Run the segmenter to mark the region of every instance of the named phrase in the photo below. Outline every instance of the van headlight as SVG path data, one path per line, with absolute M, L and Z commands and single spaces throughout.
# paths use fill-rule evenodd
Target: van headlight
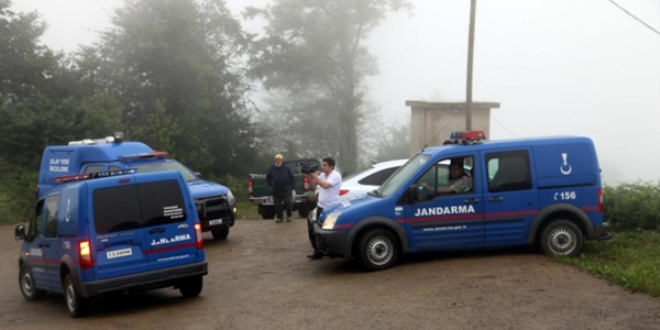
M 234 199 L 235 200 L 233 195 L 231 191 L 231 190 L 228 189 L 227 197 L 229 204 L 230 204 L 234 203 Z
M 339 212 L 333 212 L 328 215 L 324 221 L 322 227 L 323 230 L 333 230 L 335 224 L 337 220 L 341 213 Z

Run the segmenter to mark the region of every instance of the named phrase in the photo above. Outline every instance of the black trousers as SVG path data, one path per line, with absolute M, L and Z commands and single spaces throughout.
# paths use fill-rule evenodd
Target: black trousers
M 283 219 L 283 207 L 286 211 L 287 217 L 291 219 L 292 211 L 292 197 L 290 194 L 289 196 L 283 197 L 273 197 L 274 207 L 277 219 Z

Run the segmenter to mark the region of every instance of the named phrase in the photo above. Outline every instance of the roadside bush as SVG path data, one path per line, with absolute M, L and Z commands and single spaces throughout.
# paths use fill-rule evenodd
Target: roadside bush
M 604 210 L 605 220 L 611 225 L 613 230 L 617 231 L 632 230 L 656 230 L 660 229 L 660 183 L 637 182 L 624 184 L 614 187 L 606 186 L 604 190 Z
M 38 174 L 37 172 L 17 170 L 16 171 L 8 172 L 0 174 L 0 224 L 9 224 L 23 222 L 28 220 L 32 213 L 32 208 L 35 201 L 34 189 L 36 186 Z

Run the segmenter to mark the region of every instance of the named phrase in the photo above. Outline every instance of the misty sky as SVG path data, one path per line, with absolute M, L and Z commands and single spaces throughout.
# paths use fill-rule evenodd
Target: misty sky
M 630 17 L 606 0 L 478 0 L 476 25 L 473 97 L 475 101 L 499 102 L 502 107 L 493 111 L 491 123 L 491 139 L 553 135 L 585 135 L 594 138 L 606 182 L 641 180 L 660 180 L 660 92 L 660 36 Z M 405 105 L 405 100 L 446 101 L 465 101 L 469 0 L 411 0 L 415 7 L 411 17 L 406 13 L 391 14 L 369 41 L 371 52 L 378 57 L 381 74 L 370 79 L 370 100 L 379 106 L 388 123 L 409 118 L 409 109 Z M 38 11 L 49 26 L 41 42 L 56 50 L 74 51 L 80 43 L 89 45 L 98 39 L 98 32 L 109 25 L 108 14 L 124 2 L 120 0 L 14 0 L 12 8 L 18 11 Z M 656 29 L 660 31 L 660 0 L 614 0 Z M 268 0 L 227 0 L 228 7 L 237 16 L 246 5 L 264 5 Z M 243 23 L 249 31 L 256 32 L 260 25 L 254 23 Z

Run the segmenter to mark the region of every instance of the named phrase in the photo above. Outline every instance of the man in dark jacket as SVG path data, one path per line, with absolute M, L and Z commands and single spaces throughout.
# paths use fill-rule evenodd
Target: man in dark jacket
M 272 193 L 275 211 L 277 219 L 276 222 L 279 223 L 283 221 L 283 205 L 286 210 L 287 218 L 287 222 L 291 222 L 292 206 L 292 192 L 295 187 L 295 181 L 292 170 L 287 166 L 283 164 L 283 156 L 280 154 L 275 155 L 274 164 L 270 166 L 267 172 L 266 179 L 268 188 Z

